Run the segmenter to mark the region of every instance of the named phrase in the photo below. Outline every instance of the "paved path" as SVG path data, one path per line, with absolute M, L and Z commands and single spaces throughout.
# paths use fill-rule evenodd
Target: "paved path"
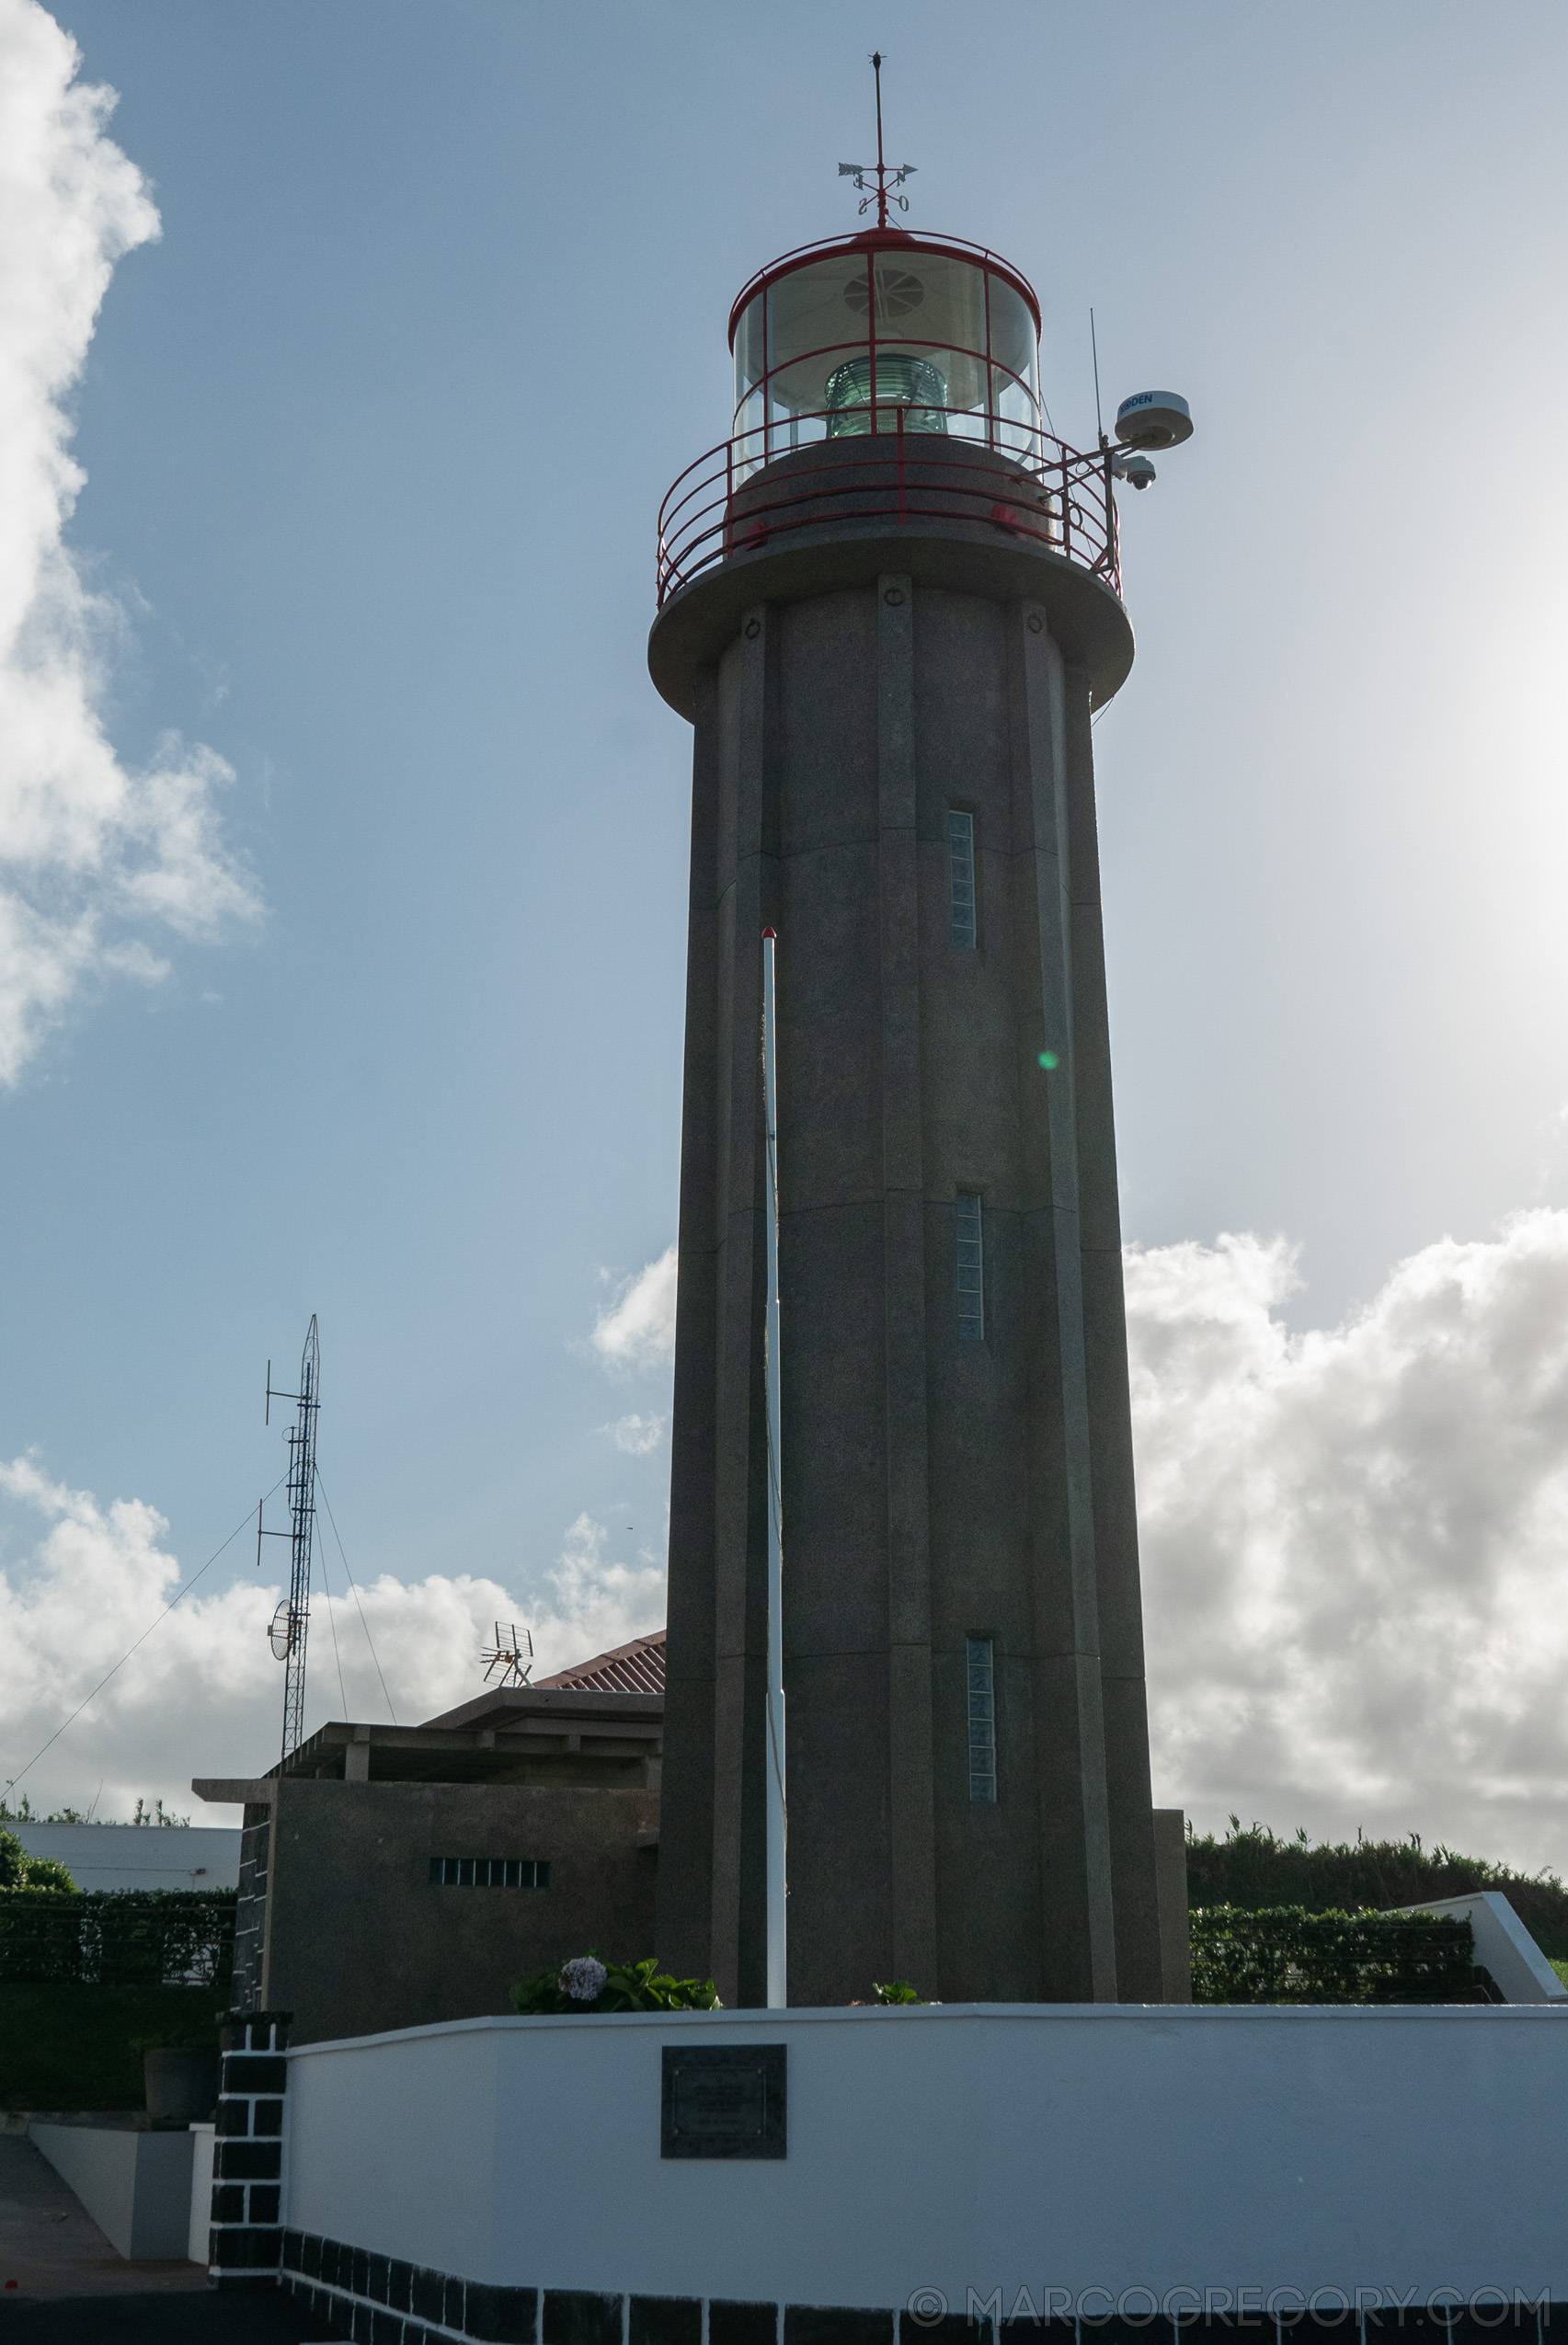
M 59 2175 L 27 2136 L 0 2135 L 0 2310 L 9 2310 L 6 2297 L 34 2301 L 68 2295 L 179 2291 L 207 2293 L 207 2278 L 201 2268 L 185 2260 L 131 2263 L 119 2254 Z
M 296 2345 L 313 2333 L 280 2292 L 213 2292 L 201 2267 L 187 2261 L 130 2261 L 120 2257 L 29 2139 L 0 2134 L 0 2345 Z

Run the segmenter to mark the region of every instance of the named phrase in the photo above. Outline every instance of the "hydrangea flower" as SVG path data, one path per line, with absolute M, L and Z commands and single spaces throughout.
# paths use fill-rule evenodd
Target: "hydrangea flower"
M 564 1966 L 559 1976 L 560 1987 L 571 1999 L 585 2003 L 596 2002 L 603 1988 L 607 1974 L 605 1966 L 591 1955 L 569 1960 Z

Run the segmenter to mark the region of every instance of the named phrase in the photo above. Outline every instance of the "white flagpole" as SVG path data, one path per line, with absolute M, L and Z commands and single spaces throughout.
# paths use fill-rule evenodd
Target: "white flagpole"
M 775 932 L 768 927 L 762 940 L 763 1023 L 762 1051 L 767 1189 L 766 1243 L 766 1396 L 769 1505 L 767 1684 L 766 1914 L 767 2004 L 771 2009 L 787 2006 L 785 1744 L 782 1650 L 782 1553 L 780 1350 L 775 987 Z

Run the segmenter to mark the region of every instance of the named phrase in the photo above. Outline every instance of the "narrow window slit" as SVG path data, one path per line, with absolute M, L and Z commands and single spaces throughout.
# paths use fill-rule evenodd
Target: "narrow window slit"
M 972 950 L 977 948 L 978 939 L 973 814 L 949 808 L 948 826 L 950 880 L 951 936 L 954 946 Z
M 997 1793 L 993 1641 L 988 1637 L 967 1639 L 969 1793 L 972 1803 L 996 1804 Z
M 980 1198 L 978 1194 L 959 1193 L 956 1202 L 956 1278 L 959 1339 L 978 1342 L 984 1341 L 983 1249 Z
M 428 1877 L 430 1885 L 548 1889 L 550 1875 L 550 1861 L 494 1858 L 430 1858 Z

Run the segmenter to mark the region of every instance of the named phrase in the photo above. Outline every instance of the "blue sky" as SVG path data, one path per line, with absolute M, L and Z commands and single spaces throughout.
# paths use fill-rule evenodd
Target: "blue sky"
M 1082 445 L 1094 427 L 1086 313 L 1096 305 L 1106 402 L 1157 383 L 1187 394 L 1199 428 L 1126 519 L 1125 572 L 1139 659 L 1097 731 L 1126 1229 L 1150 1250 L 1243 1231 L 1300 1250 L 1268 1292 L 1279 1328 L 1326 1329 L 1375 1302 L 1397 1264 L 1445 1238 L 1492 1245 L 1506 1215 L 1562 1203 L 1568 1057 L 1561 482 L 1551 432 L 1562 374 L 1564 16 L 1552 6 L 1037 5 L 732 6 L 84 0 L 58 10 L 90 81 L 120 93 L 109 134 L 147 179 L 163 231 L 119 261 L 69 408 L 86 475 L 65 542 L 98 595 L 102 723 L 126 770 L 142 772 L 170 728 L 233 769 L 211 794 L 227 853 L 261 910 L 208 943 L 160 930 L 161 979 L 90 969 L 0 1101 L 0 1161 L 13 1240 L 0 1263 L 0 1447 L 60 1484 L 159 1510 L 165 1552 L 193 1568 L 283 1468 L 260 1411 L 264 1362 L 287 1371 L 315 1310 L 323 1343 L 322 1471 L 357 1575 L 471 1574 L 543 1612 L 563 1551 L 646 1575 L 663 1554 L 667 1442 L 634 1455 L 606 1427 L 669 1406 L 657 1345 L 618 1378 L 587 1342 L 598 1314 L 674 1234 L 690 736 L 647 681 L 656 509 L 672 476 L 727 429 L 728 302 L 773 252 L 853 224 L 838 165 L 871 141 L 868 50 L 883 47 L 890 151 L 917 164 L 910 222 L 992 243 L 1031 276 L 1045 304 L 1043 384 L 1059 430 Z M 202 1744 L 147 1750 L 149 1789 L 232 1763 Z M 0 1560 L 25 1581 L 39 1526 L 23 1495 Z M 258 1580 L 242 1540 L 203 1584 Z

